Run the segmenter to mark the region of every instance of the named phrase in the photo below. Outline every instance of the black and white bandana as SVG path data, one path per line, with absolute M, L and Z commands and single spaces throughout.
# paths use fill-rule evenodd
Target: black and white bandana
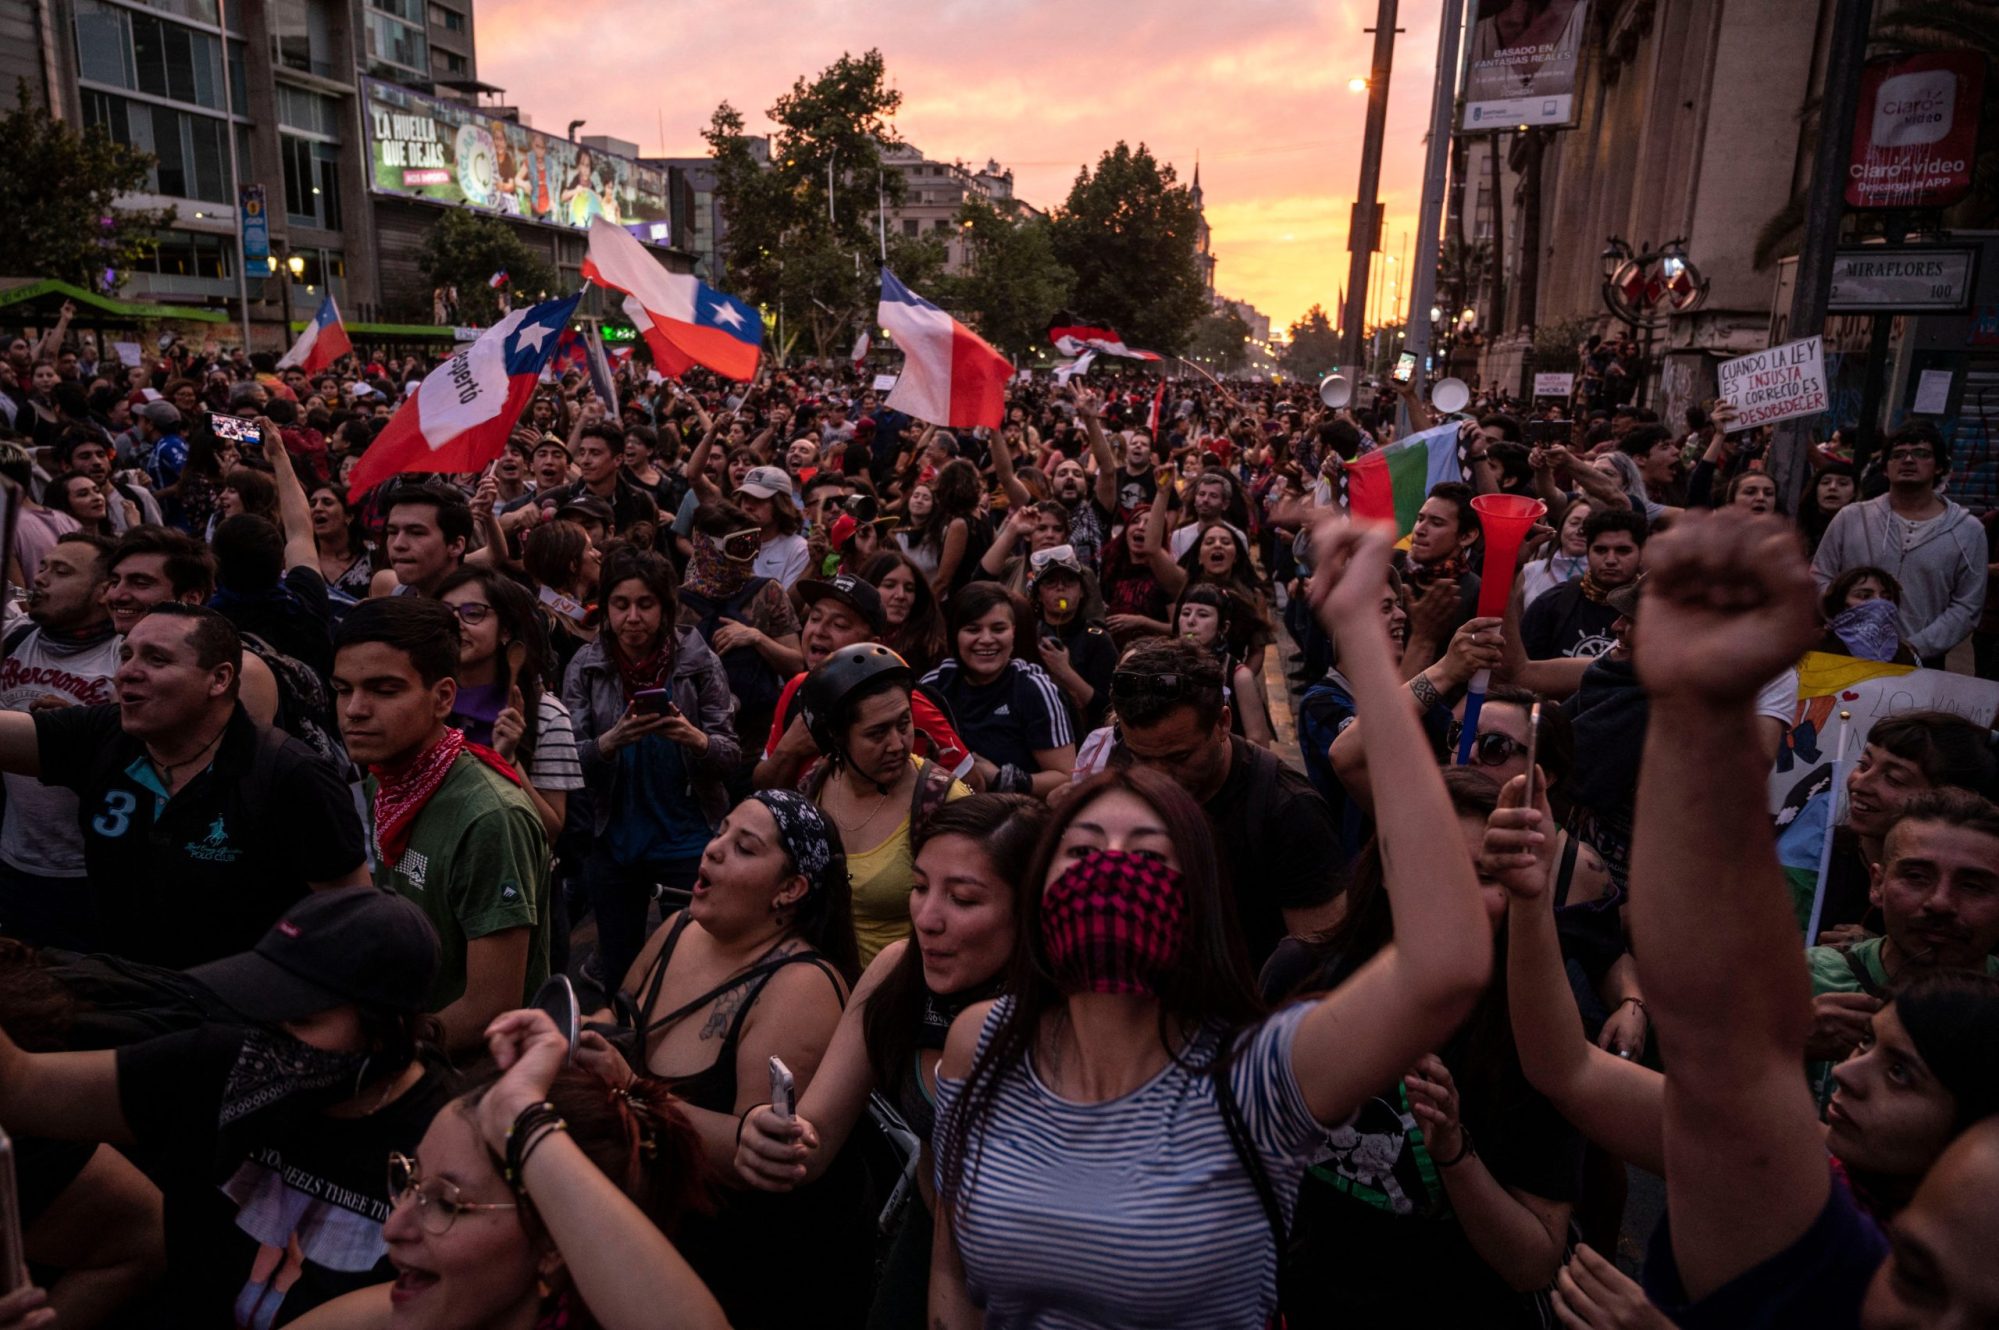
M 817 895 L 847 872 L 846 860 L 837 829 L 819 808 L 799 793 L 784 789 L 754 791 L 749 797 L 763 804 L 771 813 L 784 848 L 798 872 L 806 878 L 809 895 Z

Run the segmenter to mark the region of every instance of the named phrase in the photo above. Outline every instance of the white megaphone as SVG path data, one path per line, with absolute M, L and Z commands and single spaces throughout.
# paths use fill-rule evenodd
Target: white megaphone
M 1320 381 L 1319 394 L 1324 405 L 1329 409 L 1338 410 L 1346 407 L 1352 399 L 1353 389 L 1348 379 L 1338 374 L 1331 374 Z

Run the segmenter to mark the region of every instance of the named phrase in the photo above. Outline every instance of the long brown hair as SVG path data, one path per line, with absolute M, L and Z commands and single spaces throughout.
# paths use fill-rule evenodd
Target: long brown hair
M 903 624 L 890 626 L 884 643 L 904 658 L 920 677 L 933 668 L 949 653 L 944 616 L 928 577 L 918 565 L 899 549 L 885 549 L 872 556 L 861 572 L 862 579 L 877 587 L 898 567 L 907 569 L 912 579 L 914 601 Z
M 1068 826 L 1101 797 L 1115 791 L 1128 792 L 1152 809 L 1170 835 L 1178 858 L 1186 910 L 1185 947 L 1159 992 L 1159 1035 L 1177 1063 L 1206 1073 L 1224 1074 L 1236 1033 L 1267 1014 L 1252 985 L 1238 918 L 1223 882 L 1208 817 L 1189 793 L 1169 777 L 1141 767 L 1106 770 L 1082 783 L 1047 822 L 1021 887 L 1016 945 L 1006 988 L 1010 997 L 933 1142 L 942 1184 L 940 1203 L 954 1208 L 960 1200 L 967 1161 L 976 1175 L 985 1127 L 1005 1078 L 1024 1066 L 1045 1018 L 1061 1018 L 1065 1003 L 1040 935 L 1042 888 Z

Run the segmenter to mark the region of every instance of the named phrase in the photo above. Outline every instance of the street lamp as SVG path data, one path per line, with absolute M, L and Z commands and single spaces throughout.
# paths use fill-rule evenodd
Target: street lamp
M 268 261 L 271 273 L 279 278 L 281 287 L 284 341 L 289 344 L 292 334 L 292 308 L 291 293 L 292 283 L 302 276 L 306 266 L 304 256 L 291 252 L 282 262 L 283 275 L 279 275 L 280 261 L 274 253 Z
M 1646 373 L 1640 376 L 1635 404 L 1642 405 L 1656 331 L 1674 315 L 1690 313 L 1704 304 L 1710 284 L 1687 255 L 1684 238 L 1676 237 L 1655 249 L 1648 241 L 1637 253 L 1622 238 L 1611 236 L 1599 257 L 1603 278 L 1601 293 L 1606 308 L 1633 332 L 1643 332 Z

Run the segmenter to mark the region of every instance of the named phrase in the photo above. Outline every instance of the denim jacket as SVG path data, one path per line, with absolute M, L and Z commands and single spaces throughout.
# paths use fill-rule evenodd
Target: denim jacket
M 721 661 L 693 628 L 677 628 L 675 651 L 669 682 L 676 706 L 708 736 L 708 747 L 701 755 L 686 751 L 687 766 L 702 814 L 713 827 L 729 812 L 724 775 L 737 764 L 739 747 L 732 725 L 733 700 Z M 622 681 L 604 636 L 583 647 L 569 663 L 562 699 L 570 711 L 586 783 L 592 794 L 593 834 L 603 835 L 616 800 L 617 757 L 603 755 L 596 740 L 617 723 L 627 710 Z

